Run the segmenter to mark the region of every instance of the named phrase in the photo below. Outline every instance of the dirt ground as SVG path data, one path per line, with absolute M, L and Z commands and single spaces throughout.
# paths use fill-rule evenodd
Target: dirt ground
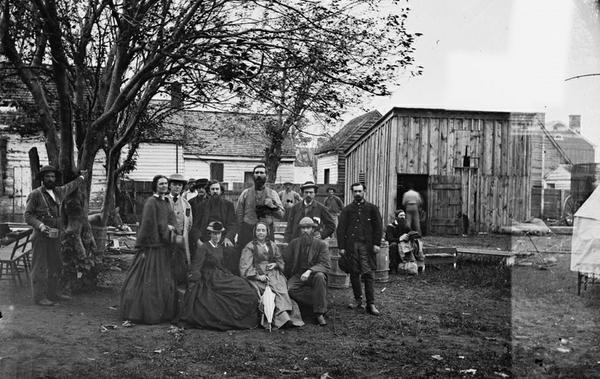
M 541 236 L 522 244 L 521 251 L 535 250 L 532 254 L 518 259 L 515 266 L 508 268 L 496 262 L 476 262 L 460 261 L 456 270 L 450 266 L 428 267 L 423 276 L 392 275 L 388 283 L 377 283 L 376 300 L 382 314 L 379 318 L 348 309 L 346 305 L 352 297 L 350 289 L 330 290 L 330 308 L 327 327 L 318 327 L 308 316 L 306 327 L 269 332 L 263 329 L 221 332 L 193 329 L 182 330 L 169 325 L 124 327 L 118 318 L 119 288 L 125 273 L 115 267 L 103 280 L 103 286 L 94 292 L 76 296 L 72 301 L 48 308 L 33 306 L 28 288 L 13 288 L 6 280 L 0 283 L 0 377 L 100 377 L 105 378 L 138 377 L 319 377 L 323 378 L 362 377 L 483 377 L 488 378 L 527 377 L 600 377 L 600 289 L 596 286 L 589 287 L 582 296 L 577 296 L 577 275 L 569 271 L 568 236 L 554 236 L 549 239 Z M 482 247 L 488 249 L 504 249 L 517 246 L 516 239 L 490 235 L 473 237 L 449 237 L 427 238 L 429 245 Z

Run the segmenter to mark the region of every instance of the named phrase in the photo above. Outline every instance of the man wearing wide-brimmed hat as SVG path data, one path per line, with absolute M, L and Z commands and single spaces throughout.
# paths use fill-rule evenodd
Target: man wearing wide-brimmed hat
M 292 189 L 293 185 L 294 184 L 289 181 L 284 182 L 284 189 L 278 193 L 284 207 L 285 213 L 284 217 L 287 221 L 289 215 L 289 211 L 294 205 L 302 200 L 301 196 L 297 192 Z
M 187 273 L 187 266 L 191 263 L 189 239 L 190 233 L 193 223 L 192 209 L 190 203 L 182 195 L 183 186 L 187 183 L 186 179 L 181 174 L 175 173 L 168 177 L 170 192 L 167 197 L 170 201 L 171 206 L 175 214 L 177 222 L 175 226 L 175 233 L 183 238 L 183 245 L 176 247 L 174 261 L 176 262 L 175 267 L 176 276 L 180 279 L 186 277 Z
M 62 261 L 60 247 L 60 236 L 64 227 L 61 220 L 61 205 L 65 198 L 80 187 L 85 181 L 87 171 L 83 170 L 78 178 L 62 186 L 56 186 L 59 171 L 51 165 L 42 166 L 38 176 L 43 184 L 32 191 L 28 197 L 24 216 L 25 222 L 33 227 L 32 268 L 31 274 L 33 299 L 36 304 L 44 306 L 50 306 L 61 300 L 70 300 L 69 296 L 59 294 L 58 287 L 59 277 L 62 266 Z
M 317 201 L 315 198 L 318 187 L 313 181 L 306 181 L 300 188 L 303 196 L 303 200 L 295 205 L 290 209 L 285 234 L 285 240 L 288 242 L 300 235 L 300 230 L 299 223 L 302 218 L 309 217 L 317 223 L 314 237 L 324 239 L 332 235 L 335 230 L 335 222 L 332 216 L 325 206 Z
M 291 298 L 301 304 L 311 306 L 316 317 L 317 323 L 322 326 L 327 324 L 324 316 L 327 311 L 327 275 L 331 267 L 331 261 L 327 243 L 312 236 L 318 225 L 309 217 L 305 217 L 300 220 L 299 225 L 301 236 L 292 240 L 288 247 L 287 252 L 284 256 L 285 262 L 285 273 L 287 278 L 288 292 Z

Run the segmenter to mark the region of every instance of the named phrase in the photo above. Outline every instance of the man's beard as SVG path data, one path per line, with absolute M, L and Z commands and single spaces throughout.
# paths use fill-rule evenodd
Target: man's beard
M 361 202 L 363 199 L 363 197 L 359 196 L 354 196 L 354 201 L 357 202 Z
M 257 188 L 261 188 L 265 185 L 266 181 L 266 178 L 259 176 L 254 178 L 255 186 Z
M 221 201 L 221 196 L 219 195 L 213 195 L 209 196 L 207 201 L 208 201 L 210 205 L 215 205 L 220 203 Z
M 303 245 L 307 245 L 311 243 L 313 238 L 312 233 L 308 233 L 302 232 L 300 237 L 302 246 Z
M 43 183 L 45 188 L 48 189 L 52 190 L 53 189 L 56 187 L 56 183 L 54 182 L 46 182 L 46 181 Z

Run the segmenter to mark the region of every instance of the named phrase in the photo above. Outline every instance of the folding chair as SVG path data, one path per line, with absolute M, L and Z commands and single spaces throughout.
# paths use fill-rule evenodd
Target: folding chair
M 15 286 L 18 279 L 20 287 L 23 283 L 20 274 L 23 270 L 27 278 L 29 281 L 29 272 L 30 266 L 28 256 L 31 250 L 30 237 L 34 229 L 29 229 L 24 231 L 14 233 L 16 238 L 15 241 L 6 246 L 0 248 L 0 280 L 7 276 Z

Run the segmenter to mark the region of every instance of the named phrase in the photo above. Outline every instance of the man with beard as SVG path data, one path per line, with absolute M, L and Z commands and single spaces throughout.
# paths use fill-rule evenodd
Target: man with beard
M 189 238 L 193 223 L 193 217 L 190 203 L 182 195 L 182 191 L 186 181 L 182 174 L 173 174 L 168 177 L 169 189 L 170 191 L 167 197 L 170 201 L 171 207 L 175 214 L 176 218 L 175 233 L 183 238 L 183 245 L 175 247 L 174 256 L 174 270 L 178 282 L 183 282 L 187 276 L 187 269 L 191 262 Z
M 324 204 L 331 214 L 334 220 L 336 228 L 338 223 L 339 215 L 344 206 L 342 201 L 336 194 L 334 186 L 327 189 L 328 197 L 325 199 Z
M 207 200 L 208 196 L 207 197 L 206 187 L 208 183 L 208 179 L 203 178 L 195 181 L 195 187 L 197 195 L 192 198 L 189 202 L 192 210 L 192 216 L 195 221 L 192 227 L 192 231 L 190 237 L 190 250 L 192 253 L 196 251 L 197 240 L 201 237 L 202 231 L 201 229 L 197 229 L 197 222 L 202 218 L 203 206 L 204 202 Z
M 44 306 L 50 306 L 61 300 L 70 300 L 69 296 L 59 294 L 57 289 L 62 263 L 60 244 L 60 235 L 63 231 L 64 227 L 61 222 L 61 206 L 66 197 L 80 187 L 85 181 L 87 171 L 81 171 L 81 175 L 76 179 L 62 186 L 56 186 L 58 170 L 52 166 L 48 165 L 41 168 L 39 176 L 42 180 L 42 185 L 31 192 L 27 200 L 25 214 L 24 213 L 25 222 L 33 227 L 32 268 L 31 272 L 33 299 L 36 304 Z
M 284 257 L 285 261 L 285 273 L 288 280 L 287 284 L 290 297 L 299 303 L 306 306 L 312 306 L 318 324 L 324 327 L 327 323 L 324 316 L 327 311 L 327 274 L 331 267 L 330 256 L 327 243 L 312 236 L 317 226 L 311 218 L 305 217 L 300 220 L 299 225 L 301 232 L 301 236 L 291 241 Z
M 223 224 L 225 231 L 222 235 L 220 243 L 222 243 L 226 254 L 225 265 L 235 274 L 239 269 L 239 257 L 233 249 L 234 245 L 235 237 L 238 231 L 238 224 L 233 203 L 223 197 L 224 189 L 221 183 L 212 179 L 206 187 L 209 193 L 208 198 L 202 204 L 199 218 L 194 218 L 194 225 L 193 229 L 197 238 L 199 238 L 203 243 L 210 240 L 210 234 L 207 228 L 211 222 L 217 221 Z
M 348 305 L 351 309 L 362 308 L 361 275 L 365 283 L 366 311 L 373 315 L 380 315 L 374 304 L 374 276 L 373 272 L 376 268 L 376 255 L 379 251 L 382 237 L 382 222 L 379 210 L 374 204 L 369 203 L 364 200 L 365 188 L 362 183 L 354 183 L 351 187 L 354 198 L 352 203 L 343 208 L 339 221 L 337 232 L 337 238 L 340 255 L 348 254 L 349 271 L 355 302 Z
M 247 243 L 253 240 L 253 228 L 259 220 L 266 222 L 270 231 L 270 239 L 274 240 L 273 231 L 273 226 L 274 218 L 282 218 L 284 214 L 284 209 L 277 192 L 265 186 L 266 182 L 266 167 L 262 164 L 255 166 L 253 172 L 254 186 L 246 189 L 242 192 L 238 200 L 236 208 L 236 215 L 240 226 L 238 238 L 238 245 L 240 253 Z
M 300 187 L 304 200 L 296 204 L 289 210 L 288 221 L 284 237 L 286 242 L 289 242 L 300 235 L 300 230 L 299 223 L 302 218 L 308 217 L 314 220 L 318 226 L 313 235 L 316 238 L 325 239 L 333 234 L 335 230 L 335 223 L 333 218 L 330 213 L 324 205 L 315 200 L 316 192 L 318 187 L 313 181 L 307 181 Z

